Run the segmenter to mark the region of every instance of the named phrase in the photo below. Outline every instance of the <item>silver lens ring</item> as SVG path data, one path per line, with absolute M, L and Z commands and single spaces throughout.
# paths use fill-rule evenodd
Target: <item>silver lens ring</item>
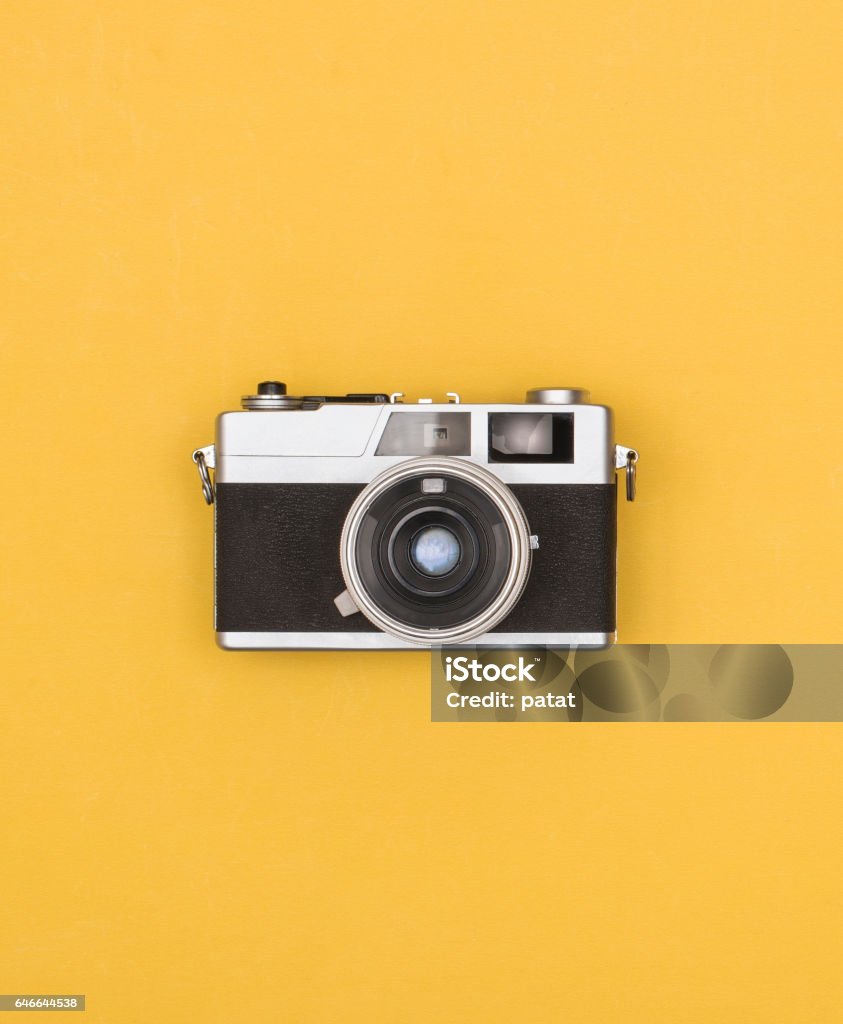
M 521 506 L 509 488 L 489 471 L 473 463 L 454 458 L 425 458 L 411 459 L 394 466 L 371 481 L 358 496 L 350 508 L 343 527 L 340 544 L 341 569 L 348 592 L 360 611 L 379 629 L 402 640 L 418 644 L 443 646 L 470 641 L 491 630 L 511 612 L 520 598 L 529 576 L 531 564 L 531 549 L 529 528 Z M 411 479 L 437 475 L 457 478 L 476 487 L 494 504 L 505 526 L 510 546 L 510 561 L 503 583 L 494 599 L 475 617 L 452 628 L 429 628 L 415 627 L 397 620 L 383 611 L 366 590 L 355 555 L 359 531 L 371 504 L 396 484 Z

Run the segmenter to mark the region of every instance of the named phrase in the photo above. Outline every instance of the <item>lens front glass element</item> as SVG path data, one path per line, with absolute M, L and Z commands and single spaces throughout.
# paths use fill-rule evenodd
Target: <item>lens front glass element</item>
M 441 526 L 428 526 L 417 533 L 411 542 L 410 553 L 412 561 L 417 569 L 428 576 L 439 577 L 452 572 L 459 562 L 461 555 L 461 548 L 458 538 L 448 529 Z

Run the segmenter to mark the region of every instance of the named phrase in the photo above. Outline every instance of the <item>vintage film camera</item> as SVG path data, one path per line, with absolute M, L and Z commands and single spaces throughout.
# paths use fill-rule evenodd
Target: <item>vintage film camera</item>
M 463 404 L 453 391 L 441 403 L 427 398 L 404 404 L 401 392 L 293 397 L 279 381 L 266 381 L 242 401 L 243 410 L 218 416 L 215 444 L 194 451 L 205 497 L 215 507 L 215 625 L 218 644 L 227 649 L 397 649 L 424 646 L 605 646 L 615 639 L 616 549 L 616 471 L 625 470 L 627 499 L 634 498 L 637 451 L 614 444 L 611 409 L 590 403 L 587 391 L 570 388 L 533 388 L 521 404 Z

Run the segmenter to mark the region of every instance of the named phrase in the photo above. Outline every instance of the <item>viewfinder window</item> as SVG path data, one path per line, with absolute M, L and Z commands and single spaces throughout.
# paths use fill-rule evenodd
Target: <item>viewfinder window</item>
M 569 413 L 490 413 L 489 418 L 489 461 L 503 463 L 572 463 L 574 459 L 574 416 Z

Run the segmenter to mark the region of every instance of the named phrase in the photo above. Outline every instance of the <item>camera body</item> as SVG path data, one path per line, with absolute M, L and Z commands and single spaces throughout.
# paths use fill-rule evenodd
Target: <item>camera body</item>
M 227 649 L 401 649 L 421 646 L 605 646 L 615 639 L 617 469 L 627 471 L 627 496 L 631 498 L 637 452 L 614 444 L 612 412 L 578 389 L 546 388 L 530 390 L 524 404 L 463 404 L 454 392 L 441 402 L 425 399 L 404 403 L 402 394 L 291 397 L 282 383 L 268 380 L 242 400 L 243 409 L 218 416 L 215 444 L 194 452 L 206 498 L 215 507 L 215 627 L 218 644 Z

